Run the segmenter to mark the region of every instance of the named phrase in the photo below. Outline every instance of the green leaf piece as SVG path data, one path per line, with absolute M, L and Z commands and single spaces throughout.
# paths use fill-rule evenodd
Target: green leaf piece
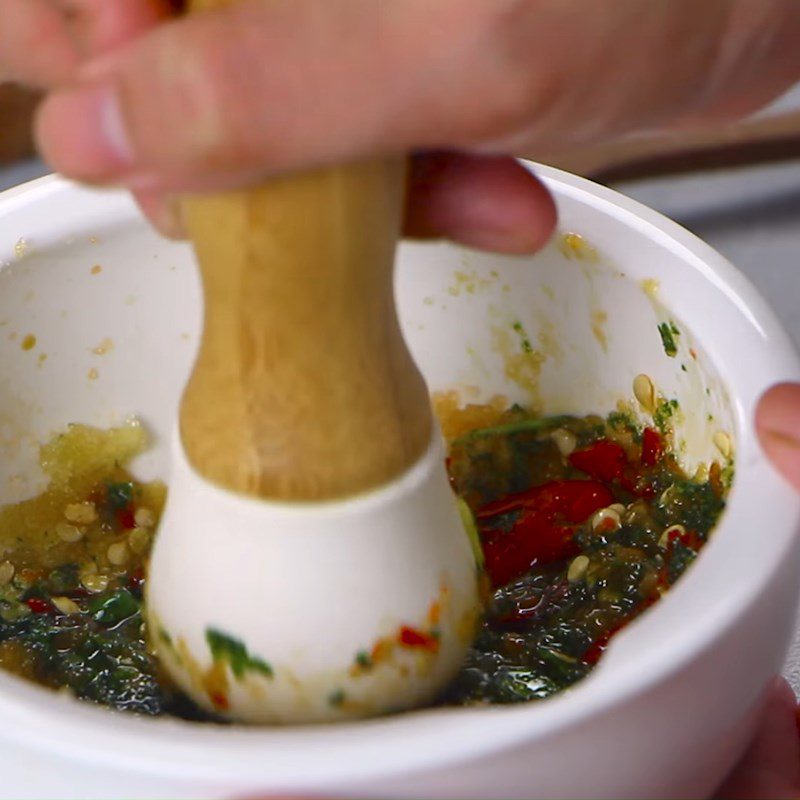
M 206 628 L 206 639 L 214 661 L 223 661 L 228 663 L 234 676 L 239 680 L 248 672 L 253 672 L 269 678 L 273 678 L 274 674 L 271 665 L 262 659 L 249 653 L 245 644 L 241 641 L 216 629 Z

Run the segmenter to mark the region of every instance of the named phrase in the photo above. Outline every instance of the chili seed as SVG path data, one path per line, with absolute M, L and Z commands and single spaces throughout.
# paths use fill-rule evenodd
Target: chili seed
M 69 504 L 65 507 L 64 516 L 68 521 L 81 524 L 88 524 L 94 522 L 97 518 L 97 512 L 94 503 L 88 501 L 86 502 Z
M 645 410 L 651 414 L 655 411 L 657 406 L 655 385 L 649 376 L 645 374 L 639 374 L 634 378 L 633 385 L 633 392 L 636 398 Z
M 134 519 L 136 526 L 141 528 L 152 527 L 155 523 L 155 514 L 151 509 L 144 507 L 136 508 L 134 515 Z
M 150 539 L 150 532 L 144 528 L 138 527 L 132 530 L 128 536 L 128 544 L 130 548 L 134 552 L 139 554 L 144 553 L 149 545 Z
M 83 532 L 76 526 L 65 523 L 58 523 L 56 526 L 56 533 L 61 540 L 68 543 L 74 543 L 80 541 L 83 537 Z
M 717 431 L 713 437 L 713 442 L 721 454 L 726 459 L 730 459 L 733 450 L 731 438 L 725 431 Z
M 15 568 L 14 564 L 7 560 L 0 563 L 0 585 L 7 585 L 12 579 L 15 573 Z
M 591 521 L 592 530 L 596 532 L 612 532 L 617 530 L 621 525 L 621 520 L 619 512 L 611 507 L 607 507 L 599 510 L 592 516 Z
M 658 542 L 659 546 L 665 549 L 669 543 L 670 537 L 674 534 L 681 536 L 685 534 L 686 530 L 684 526 L 677 524 L 678 525 L 673 525 L 664 530 L 664 531 Z
M 551 432 L 550 437 L 563 457 L 565 457 L 571 454 L 577 447 L 577 438 L 574 433 L 563 428 L 559 428 Z
M 704 463 L 700 463 L 697 467 L 693 477 L 694 482 L 702 483 L 707 481 L 709 477 L 709 470 L 708 465 Z
M 128 559 L 128 549 L 125 542 L 118 542 L 109 546 L 107 552 L 107 556 L 110 563 L 119 566 L 125 564 Z
M 109 578 L 107 575 L 99 574 L 86 574 L 81 579 L 81 583 L 88 592 L 93 593 L 99 593 L 105 590 L 108 586 L 109 582 Z
M 52 597 L 51 600 L 52 604 L 64 615 L 68 615 L 80 613 L 80 608 L 72 599 L 62 596 Z
M 588 557 L 584 555 L 579 555 L 573 559 L 569 566 L 567 574 L 567 578 L 569 582 L 574 583 L 578 582 L 583 579 L 587 572 L 590 564 L 590 561 Z

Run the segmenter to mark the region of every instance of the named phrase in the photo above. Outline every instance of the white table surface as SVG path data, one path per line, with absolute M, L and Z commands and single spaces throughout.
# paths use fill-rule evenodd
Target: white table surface
M 624 183 L 615 188 L 664 213 L 699 235 L 722 253 L 747 275 L 770 302 L 797 344 L 800 345 L 800 161 L 770 165 Z M 0 171 L 0 190 L 44 174 L 41 163 L 30 161 Z M 783 672 L 800 695 L 800 626 Z

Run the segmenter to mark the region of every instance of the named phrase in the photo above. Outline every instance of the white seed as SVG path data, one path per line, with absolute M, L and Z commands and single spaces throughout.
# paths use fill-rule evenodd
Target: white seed
M 80 541 L 83 537 L 84 533 L 77 527 L 73 525 L 65 523 L 58 523 L 55 529 L 57 534 L 62 541 L 69 543 L 74 543 Z
M 86 502 L 69 504 L 65 507 L 64 516 L 68 521 L 81 524 L 88 524 L 94 522 L 97 518 L 97 511 L 93 502 Z
M 150 541 L 150 532 L 144 528 L 136 527 L 128 534 L 128 546 L 136 553 L 144 553 L 148 548 Z
M 633 392 L 636 398 L 644 409 L 651 414 L 655 412 L 657 406 L 655 385 L 649 376 L 645 374 L 639 374 L 634 378 L 633 385 Z
M 620 517 L 624 514 L 626 510 L 626 506 L 621 503 L 615 503 L 608 506 L 608 510 L 616 511 Z
M 659 498 L 659 504 L 663 506 L 669 504 L 673 494 L 674 484 L 665 489 L 662 493 Z
M 713 437 L 713 442 L 721 454 L 726 459 L 730 459 L 733 449 L 731 438 L 729 434 L 723 431 L 717 431 Z
M 693 476 L 693 480 L 698 483 L 703 483 L 707 481 L 709 477 L 709 469 L 708 465 L 704 463 L 700 463 L 697 467 Z
M 595 512 L 591 519 L 591 526 L 593 531 L 598 532 L 612 532 L 618 529 L 621 525 L 621 520 L 620 515 L 616 509 L 609 507 Z
M 72 599 L 62 596 L 52 597 L 51 600 L 53 604 L 62 614 L 66 615 L 75 614 L 80 612 L 80 608 Z
M 568 456 L 574 451 L 577 445 L 577 437 L 572 432 L 562 428 L 559 428 L 551 432 L 550 437 L 558 449 L 562 456 Z
M 109 581 L 109 577 L 102 574 L 86 574 L 81 579 L 81 583 L 88 592 L 93 593 L 98 593 L 103 591 L 107 588 Z
M 12 579 L 15 573 L 15 568 L 14 564 L 7 560 L 0 563 L 0 585 L 7 585 Z
M 141 528 L 152 527 L 155 523 L 155 514 L 151 509 L 144 507 L 139 507 L 134 514 L 134 519 L 136 526 Z
M 118 542 L 109 546 L 107 552 L 107 556 L 110 563 L 119 566 L 125 564 L 128 559 L 128 549 L 125 542 Z
M 590 561 L 588 557 L 584 555 L 579 555 L 573 559 L 569 566 L 567 576 L 569 582 L 574 583 L 583 579 L 587 572 L 590 564 Z
M 681 536 L 685 534 L 686 530 L 684 526 L 678 524 L 669 527 L 665 529 L 659 540 L 658 545 L 665 550 L 672 535 Z

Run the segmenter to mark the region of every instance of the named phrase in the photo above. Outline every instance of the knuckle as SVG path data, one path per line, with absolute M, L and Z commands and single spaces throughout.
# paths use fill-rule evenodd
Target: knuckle
M 235 78 L 232 82 L 226 62 L 226 42 L 205 25 L 187 26 L 177 36 L 178 28 L 153 37 L 144 48 L 137 52 L 135 60 L 121 75 L 121 88 L 125 112 L 134 146 L 143 160 L 158 165 L 170 166 L 202 164 L 211 169 L 227 165 L 232 150 L 230 115 L 234 110 Z

